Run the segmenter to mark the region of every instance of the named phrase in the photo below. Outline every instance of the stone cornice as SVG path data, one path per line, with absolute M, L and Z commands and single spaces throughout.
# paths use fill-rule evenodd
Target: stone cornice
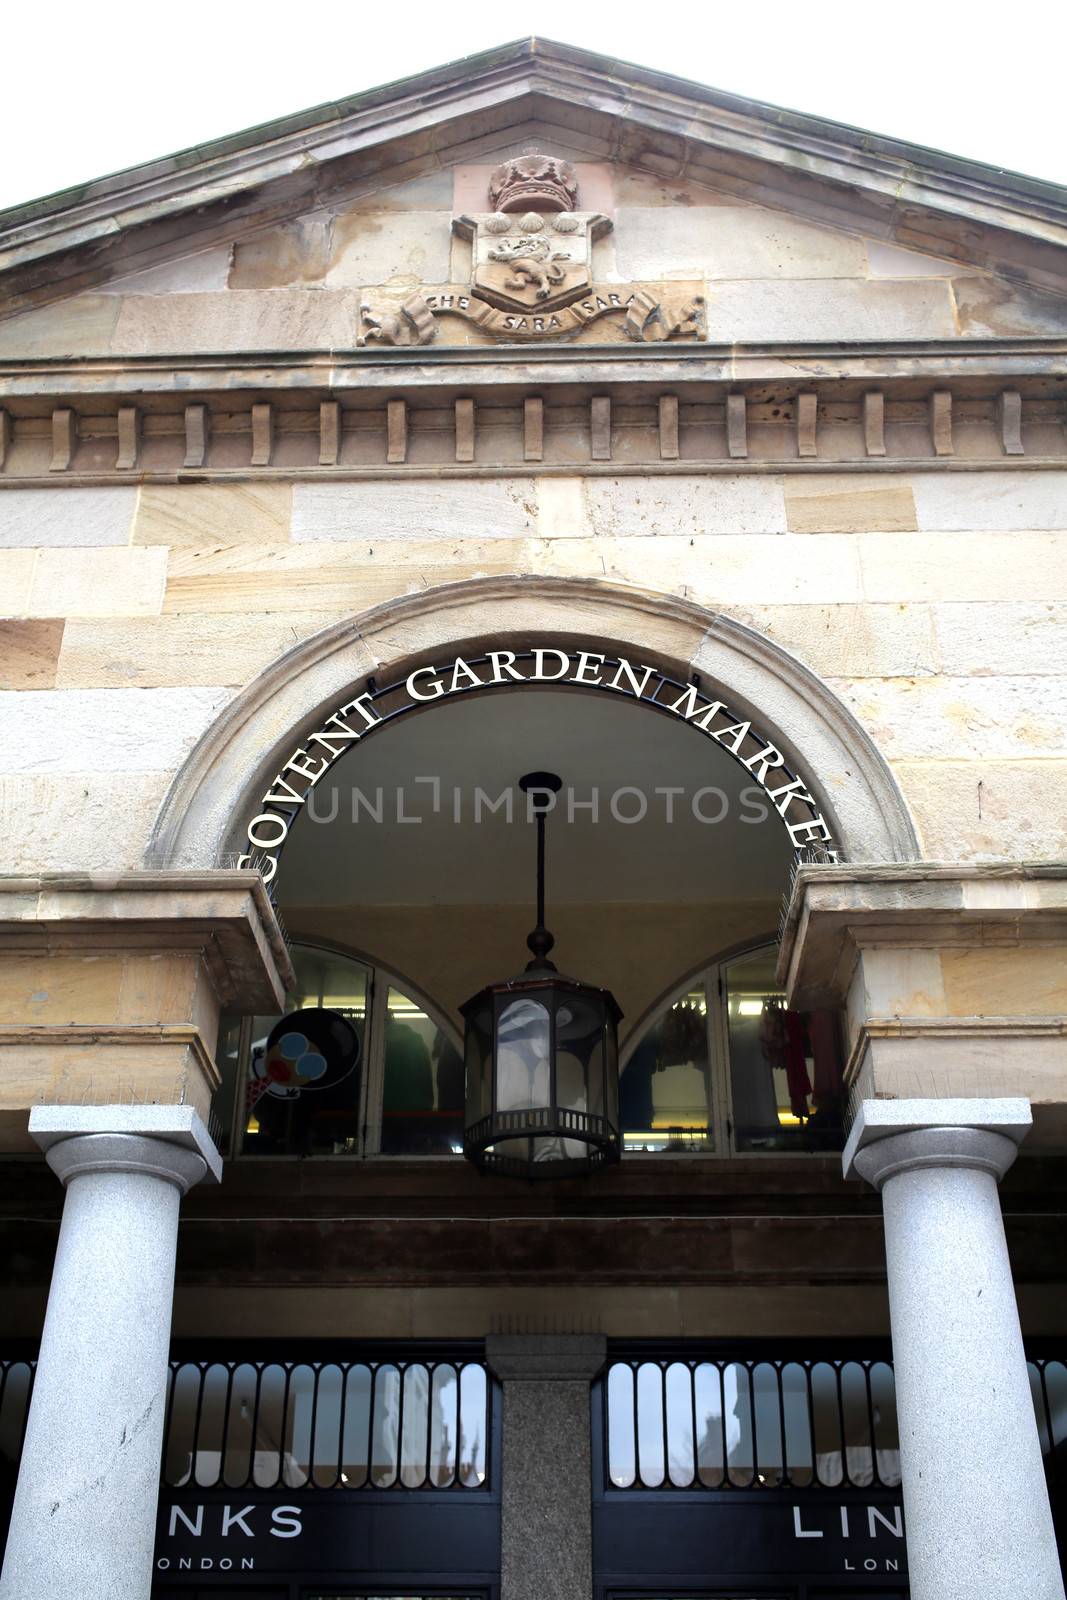
M 0 484 L 172 482 L 190 478 L 460 476 L 722 472 L 961 470 L 1001 466 L 1062 467 L 1067 463 L 1067 338 L 831 344 L 547 347 L 340 352 L 0 360 Z

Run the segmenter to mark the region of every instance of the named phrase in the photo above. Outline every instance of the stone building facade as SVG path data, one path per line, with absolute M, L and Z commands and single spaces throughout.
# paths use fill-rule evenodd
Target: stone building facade
M 14 1499 L 2 1597 L 458 1595 L 506 1599 L 700 1595 L 1062 1597 L 1053 1519 L 1067 1418 L 1064 1118 L 1067 1097 L 1067 193 L 1058 188 L 532 40 L 27 205 L 0 217 L 0 640 L 3 830 L 0 930 L 0 1215 L 10 1267 L 0 1438 Z M 522 771 L 548 765 L 571 786 L 549 829 L 549 907 L 563 965 L 620 1000 L 624 1159 L 604 1172 L 528 1185 L 462 1161 L 462 1102 L 449 1087 L 468 995 L 518 962 L 529 917 L 529 836 L 496 803 Z M 358 1034 L 359 1067 L 321 1099 L 270 1076 L 272 1023 L 308 1005 L 343 1011 Z M 800 1055 L 771 1077 L 778 1014 L 804 1020 Z M 366 1373 L 367 1459 L 344 1433 Z M 278 1372 L 281 1440 L 262 1419 Z

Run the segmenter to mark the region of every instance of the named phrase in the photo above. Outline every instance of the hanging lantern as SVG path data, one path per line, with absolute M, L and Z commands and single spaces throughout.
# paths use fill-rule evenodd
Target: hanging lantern
M 488 985 L 460 1008 L 465 1020 L 466 1120 L 463 1153 L 481 1169 L 531 1178 L 577 1175 L 618 1159 L 620 1152 L 618 1097 L 617 1023 L 621 1013 L 611 992 L 561 975 L 548 957 L 555 941 L 545 925 L 545 817 L 562 785 L 558 775 L 532 772 L 519 781 L 535 818 L 537 831 L 537 924 L 526 940 L 532 958 L 519 976 Z

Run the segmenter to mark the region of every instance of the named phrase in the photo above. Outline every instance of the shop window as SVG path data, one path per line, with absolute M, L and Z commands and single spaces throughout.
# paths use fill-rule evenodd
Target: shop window
M 674 996 L 624 1053 L 620 1081 L 620 1108 L 626 1152 L 716 1152 L 720 1154 L 836 1150 L 843 1144 L 843 1055 L 840 1018 L 830 1010 L 803 1014 L 788 1011 L 775 980 L 776 947 L 771 944 L 706 970 Z
M 180 1361 L 172 1364 L 163 1459 L 163 1483 L 169 1488 L 236 1489 L 480 1489 L 488 1476 L 489 1388 L 486 1370 L 478 1361 L 430 1360 L 287 1362 Z
M 300 943 L 291 948 L 297 986 L 286 998 L 285 1014 L 325 1010 L 343 1019 L 340 1023 L 310 1017 L 305 1029 L 296 1021 L 284 1035 L 278 1032 L 279 1015 L 222 1018 L 217 1059 L 223 1082 L 216 1102 L 230 1152 L 249 1155 L 433 1155 L 461 1153 L 463 1130 L 463 1065 L 456 1034 L 429 1002 L 409 992 L 381 968 L 338 952 Z
M 620 1115 L 625 1149 L 648 1151 L 707 1151 L 714 1148 L 707 995 L 702 982 L 677 998 L 643 1036 L 628 1057 L 620 1076 Z

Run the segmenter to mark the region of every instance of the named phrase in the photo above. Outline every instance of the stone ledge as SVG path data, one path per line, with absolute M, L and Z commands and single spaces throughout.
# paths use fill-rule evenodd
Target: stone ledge
M 1067 864 L 1055 862 L 1016 862 L 1012 863 L 937 863 L 869 865 L 804 865 L 798 869 L 784 918 L 778 972 L 791 1005 L 840 1004 L 847 991 L 859 950 L 866 946 L 911 946 L 922 949 L 1067 942 Z
M 0 951 L 16 954 L 201 949 L 223 1001 L 239 1001 L 243 1009 L 276 1010 L 294 979 L 284 938 L 260 875 L 254 871 L 221 869 L 214 871 L 134 871 L 115 874 L 51 872 L 33 876 L 0 877 Z

